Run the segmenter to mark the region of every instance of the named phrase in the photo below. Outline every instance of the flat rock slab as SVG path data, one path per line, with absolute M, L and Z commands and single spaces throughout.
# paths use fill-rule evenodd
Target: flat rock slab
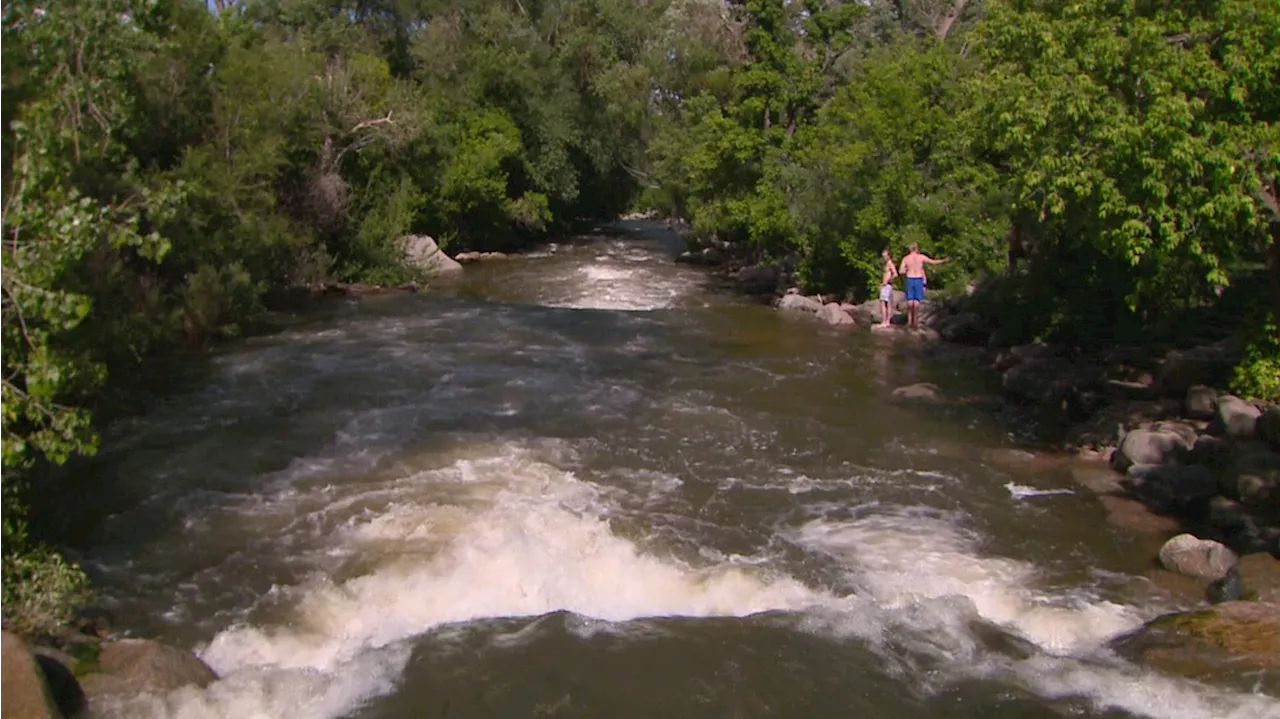
M 1150 666 L 1194 677 L 1210 676 L 1226 667 L 1237 672 L 1243 668 L 1270 670 L 1280 669 L 1280 605 L 1265 602 L 1234 601 L 1223 603 L 1203 611 L 1170 614 L 1157 618 L 1138 630 L 1116 640 L 1111 646 L 1120 654 Z

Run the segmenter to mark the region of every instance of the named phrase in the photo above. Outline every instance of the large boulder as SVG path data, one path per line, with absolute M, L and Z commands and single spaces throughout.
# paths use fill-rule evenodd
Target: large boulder
M 1126 472 L 1132 464 L 1157 465 L 1181 461 L 1191 447 L 1185 437 L 1174 431 L 1167 430 L 1136 429 L 1126 433 L 1112 456 L 1112 465 L 1117 471 Z
M 844 326 L 851 327 L 856 326 L 856 322 L 852 316 L 842 308 L 839 303 L 832 302 L 824 304 L 817 312 L 818 318 L 833 326 Z
M 1154 668 L 1200 678 L 1214 675 L 1226 669 L 1225 674 L 1237 674 L 1246 669 L 1262 670 L 1267 673 L 1280 669 L 1280 606 L 1268 602 L 1248 601 L 1232 601 L 1215 605 L 1209 610 L 1165 615 L 1153 620 L 1137 630 L 1114 640 L 1110 646 L 1120 655 Z
M 1170 539 L 1160 548 L 1159 557 L 1161 565 L 1166 569 L 1180 574 L 1214 580 L 1222 578 L 1237 562 L 1237 556 L 1227 547 L 1216 541 L 1201 539 L 1185 532 Z
M 81 677 L 81 684 L 91 705 L 98 701 L 118 699 L 145 693 L 164 693 L 188 685 L 203 687 L 217 680 L 217 674 L 206 664 L 190 652 L 152 640 L 136 639 L 125 639 L 119 641 L 102 643 L 98 659 L 98 671 Z
M 61 716 L 35 656 L 22 640 L 9 632 L 0 632 L 0 694 L 3 698 L 3 718 L 8 719 L 55 719 Z
M 788 293 L 782 297 L 776 302 L 775 307 L 779 310 L 813 313 L 815 314 L 825 306 L 820 302 L 816 300 L 797 293 Z
M 462 265 L 444 253 L 437 245 L 432 237 L 424 235 L 411 235 L 402 238 L 401 245 L 406 261 L 410 264 L 431 274 L 440 274 L 458 271 L 462 269 Z
M 1261 414 L 1258 408 L 1252 404 L 1232 395 L 1224 395 L 1218 398 L 1216 414 L 1211 427 L 1214 432 L 1232 439 L 1252 439 L 1255 435 L 1257 422 Z
M 1242 345 L 1238 339 L 1231 338 L 1214 344 L 1183 350 L 1170 351 L 1164 358 L 1159 371 L 1159 385 L 1162 391 L 1170 395 L 1181 397 L 1194 385 L 1221 386 L 1231 370 L 1239 363 L 1242 353 Z

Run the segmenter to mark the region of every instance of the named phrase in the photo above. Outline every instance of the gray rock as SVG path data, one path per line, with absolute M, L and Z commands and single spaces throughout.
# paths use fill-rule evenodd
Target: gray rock
M 1258 417 L 1255 428 L 1258 439 L 1266 442 L 1280 451 L 1280 406 L 1271 405 Z
M 462 269 L 462 265 L 440 250 L 433 238 L 425 235 L 412 235 L 401 238 L 401 246 L 406 262 L 432 274 L 455 272 Z
M 1203 385 L 1194 385 L 1187 390 L 1185 402 L 1185 411 L 1187 416 L 1194 419 L 1206 420 L 1211 419 L 1216 415 L 1217 409 L 1218 391 Z
M 1252 439 L 1255 435 L 1257 421 L 1262 413 L 1252 404 L 1232 395 L 1225 395 L 1218 398 L 1216 417 L 1213 424 L 1215 432 L 1233 439 Z
M 893 399 L 902 400 L 932 402 L 938 402 L 942 400 L 939 389 L 936 385 L 929 383 L 920 383 L 896 388 L 892 393 Z
M 3 697 L 3 716 L 27 719 L 54 719 L 61 716 L 35 656 L 21 639 L 7 631 L 0 634 L 0 693 Z
M 786 294 L 777 301 L 775 307 L 780 310 L 816 313 L 823 308 L 823 304 L 815 300 L 800 294 Z
M 1184 533 L 1176 536 L 1167 541 L 1159 551 L 1159 560 L 1165 569 L 1181 574 L 1214 580 L 1223 578 L 1237 562 L 1237 557 L 1230 549 L 1218 542 L 1198 538 L 1193 535 Z
M 856 326 L 856 322 L 852 316 L 842 308 L 839 303 L 831 302 L 833 303 L 827 303 L 820 308 L 817 313 L 818 318 L 833 326 Z
M 1183 437 L 1173 431 L 1154 431 L 1146 429 L 1135 429 L 1125 434 L 1118 447 L 1112 456 L 1112 466 L 1119 471 L 1125 471 L 1134 464 L 1160 465 L 1181 460 L 1191 448 Z

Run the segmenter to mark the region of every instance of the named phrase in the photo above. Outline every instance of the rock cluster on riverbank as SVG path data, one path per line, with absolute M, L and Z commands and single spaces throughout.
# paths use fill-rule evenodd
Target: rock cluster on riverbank
M 128 702 L 141 694 L 162 694 L 186 686 L 203 687 L 218 679 L 216 673 L 194 654 L 156 641 L 137 639 L 104 640 L 84 634 L 68 635 L 47 644 L 30 643 L 9 632 L 0 633 L 3 643 L 0 667 L 5 718 L 18 719 L 77 719 L 81 717 L 104 719 L 129 717 Z

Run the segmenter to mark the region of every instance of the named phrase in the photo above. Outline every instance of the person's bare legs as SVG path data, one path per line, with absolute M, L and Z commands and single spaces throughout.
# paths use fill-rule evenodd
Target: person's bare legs
M 914 330 L 917 329 L 917 322 L 919 302 L 915 300 L 911 300 L 908 304 L 908 320 L 910 329 Z
M 889 303 L 881 299 L 880 303 L 881 307 L 882 320 L 878 327 L 886 327 L 890 325 L 890 318 Z

